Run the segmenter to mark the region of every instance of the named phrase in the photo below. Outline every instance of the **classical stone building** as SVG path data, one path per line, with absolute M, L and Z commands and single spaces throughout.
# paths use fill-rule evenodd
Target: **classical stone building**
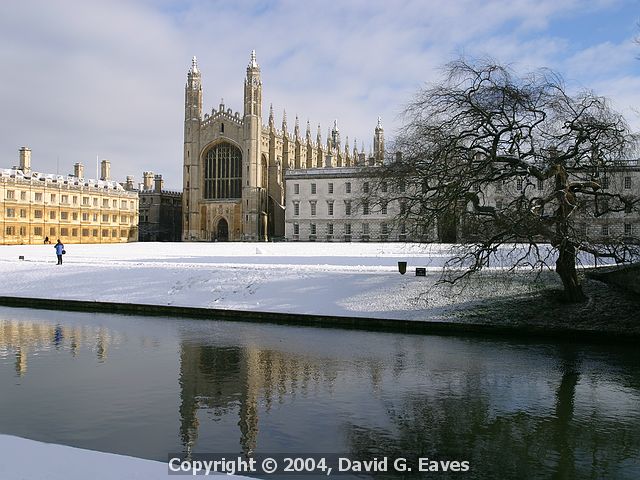
M 182 241 L 182 192 L 165 190 L 162 175 L 156 175 L 148 171 L 143 173 L 143 182 L 140 186 L 139 193 L 139 241 L 151 241 L 174 242 Z
M 0 244 L 40 244 L 47 240 L 55 242 L 59 237 L 63 243 L 116 243 L 136 241 L 138 236 L 137 228 L 138 218 L 138 193 L 129 191 L 110 179 L 110 164 L 106 159 L 101 162 L 101 180 L 88 179 L 84 177 L 84 166 L 78 162 L 74 167 L 74 173 L 67 176 L 39 173 L 31 170 L 31 150 L 23 146 L 20 150 L 20 162 L 18 166 L 8 169 L 0 169 Z
M 352 167 L 364 163 L 364 151 L 358 152 L 355 144 L 352 152 L 347 137 L 343 147 L 336 121 L 323 144 L 319 125 L 314 139 L 308 121 L 305 133 L 301 133 L 299 121 L 296 116 L 293 133 L 289 132 L 285 113 L 280 130 L 276 128 L 272 108 L 269 113 L 267 124 L 263 124 L 262 99 L 263 88 L 260 69 L 252 51 L 244 82 L 244 113 L 234 112 L 221 103 L 217 109 L 203 115 L 201 75 L 195 57 L 187 76 L 185 95 L 183 198 L 183 241 L 238 240 L 265 240 L 285 236 L 285 198 L 284 175 L 289 170 Z M 381 127 L 374 140 L 373 162 L 383 162 L 384 139 Z

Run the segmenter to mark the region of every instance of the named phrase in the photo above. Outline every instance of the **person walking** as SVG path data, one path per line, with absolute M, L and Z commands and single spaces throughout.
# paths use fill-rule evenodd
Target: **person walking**
M 62 265 L 62 255 L 65 253 L 64 246 L 61 242 L 59 238 L 54 246 L 58 260 L 57 266 L 58 265 Z

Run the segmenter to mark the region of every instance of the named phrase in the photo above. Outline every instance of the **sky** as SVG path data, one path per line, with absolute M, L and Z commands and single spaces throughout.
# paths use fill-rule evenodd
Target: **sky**
M 462 56 L 468 59 L 490 57 L 522 74 L 545 66 L 562 74 L 570 91 L 589 89 L 610 99 L 614 107 L 623 113 L 634 130 L 640 130 L 640 45 L 633 41 L 640 36 L 640 3 L 636 0 L 364 0 L 337 1 L 95 0 L 2 0 L 0 10 L 0 167 L 9 168 L 18 163 L 18 149 L 25 145 L 32 149 L 32 170 L 48 173 L 70 174 L 76 161 L 85 164 L 85 176 L 94 177 L 96 159 L 110 159 L 112 177 L 122 182 L 128 174 L 141 183 L 143 170 L 163 175 L 166 188 L 181 190 L 185 82 L 192 56 L 197 56 L 203 82 L 204 112 L 211 112 L 224 99 L 225 107 L 243 113 L 243 82 L 251 50 L 255 48 L 263 82 L 263 123 L 272 103 L 278 127 L 285 109 L 290 132 L 298 115 L 303 133 L 309 120 L 314 138 L 319 123 L 324 141 L 328 128 L 337 120 L 342 139 L 370 149 L 377 120 L 380 115 L 388 143 L 402 126 L 402 110 L 420 88 L 441 78 L 443 65 Z

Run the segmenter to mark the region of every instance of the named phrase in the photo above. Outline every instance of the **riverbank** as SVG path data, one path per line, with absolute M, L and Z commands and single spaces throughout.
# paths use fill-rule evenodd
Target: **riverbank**
M 5 305 L 63 309 L 230 319 L 431 333 L 517 334 L 603 340 L 634 339 L 640 335 L 640 327 L 634 319 L 640 308 L 640 301 L 620 288 L 589 279 L 584 282 L 590 301 L 580 305 L 567 305 L 561 301 L 560 283 L 555 273 L 549 271 L 534 275 L 526 271 L 508 273 L 498 267 L 479 274 L 466 283 L 457 285 L 439 284 L 440 268 L 450 254 L 448 245 L 386 244 L 244 244 L 139 243 L 119 245 L 69 245 L 64 265 L 57 267 L 51 246 L 0 246 L 0 290 Z M 408 262 L 407 274 L 399 275 L 397 261 Z M 415 267 L 426 267 L 426 277 L 415 277 Z

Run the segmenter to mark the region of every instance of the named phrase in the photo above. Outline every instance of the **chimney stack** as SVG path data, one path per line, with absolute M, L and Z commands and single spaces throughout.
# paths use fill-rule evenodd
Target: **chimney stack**
M 19 151 L 20 169 L 25 173 L 31 173 L 31 150 L 27 147 L 22 146 Z
M 133 176 L 128 176 L 126 177 L 125 190 L 129 191 L 133 191 L 134 189 L 134 185 Z
M 110 181 L 111 180 L 110 173 L 110 161 L 106 160 L 102 160 L 101 163 L 101 175 L 100 180 L 106 181 Z
M 74 164 L 74 176 L 78 178 L 84 178 L 84 168 L 83 164 L 78 162 Z

